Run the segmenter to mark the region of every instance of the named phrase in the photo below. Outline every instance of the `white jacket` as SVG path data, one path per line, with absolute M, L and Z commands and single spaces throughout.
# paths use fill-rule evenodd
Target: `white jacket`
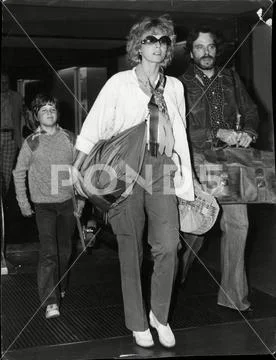
M 77 138 L 76 149 L 88 154 L 94 145 L 101 139 L 106 139 L 144 121 L 148 115 L 148 103 L 150 99 L 140 88 L 134 67 L 132 70 L 122 71 L 112 76 L 103 87 L 95 101 L 84 122 L 79 136 Z M 184 89 L 182 83 L 174 77 L 166 76 L 167 79 L 164 91 L 164 97 L 172 125 L 175 142 L 174 147 L 173 159 L 178 168 L 174 178 L 175 191 L 177 196 L 187 200 L 194 200 L 194 194 L 190 156 L 187 140 L 186 130 Z

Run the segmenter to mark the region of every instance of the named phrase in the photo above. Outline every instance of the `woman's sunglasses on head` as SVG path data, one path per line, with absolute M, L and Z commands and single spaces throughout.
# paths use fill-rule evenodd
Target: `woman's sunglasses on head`
M 143 44 L 147 44 L 149 45 L 156 44 L 158 41 L 160 45 L 167 45 L 167 46 L 171 45 L 171 40 L 169 36 L 163 36 L 159 38 L 159 39 L 152 35 L 148 35 L 140 42 Z

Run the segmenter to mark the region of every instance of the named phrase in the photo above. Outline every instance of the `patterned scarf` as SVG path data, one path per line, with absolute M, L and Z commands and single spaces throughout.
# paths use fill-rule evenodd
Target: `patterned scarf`
M 147 95 L 152 94 L 148 105 L 150 115 L 149 126 L 149 148 L 152 156 L 157 156 L 158 150 L 161 155 L 165 152 L 168 157 L 171 157 L 174 145 L 174 139 L 172 127 L 169 117 L 167 108 L 165 100 L 163 95 L 166 82 L 166 78 L 162 72 L 160 72 L 158 82 L 155 88 L 150 85 L 150 89 L 145 87 L 144 85 L 140 83 L 140 87 Z

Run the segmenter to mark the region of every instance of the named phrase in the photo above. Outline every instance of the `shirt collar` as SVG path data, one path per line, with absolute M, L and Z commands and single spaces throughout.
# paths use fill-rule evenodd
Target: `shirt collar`
M 36 130 L 34 132 L 35 136 L 36 135 L 46 134 L 47 132 L 40 127 L 42 126 L 38 126 Z M 59 130 L 60 132 L 60 128 L 61 129 L 59 125 L 57 124 L 56 128 L 58 132 Z
M 136 66 L 132 68 L 132 73 L 136 80 L 139 85 L 138 77 L 136 71 Z M 157 78 L 155 82 L 155 86 L 157 84 L 160 78 L 160 73 L 162 73 L 161 67 Z
M 200 76 L 201 79 L 208 79 L 209 81 L 213 80 L 217 77 L 218 73 L 218 69 L 216 66 L 214 69 L 214 75 L 211 77 L 210 78 L 206 76 L 202 70 L 197 66 L 194 63 L 194 73 Z

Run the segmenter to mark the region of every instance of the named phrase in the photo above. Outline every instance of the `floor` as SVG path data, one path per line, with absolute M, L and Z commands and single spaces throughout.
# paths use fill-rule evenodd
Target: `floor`
M 246 261 L 249 283 L 250 281 L 251 286 L 276 297 L 276 242 L 276 205 L 264 204 L 260 204 L 256 205 L 249 205 L 248 208 L 249 221 L 250 225 L 246 249 Z M 218 235 L 217 237 L 217 229 L 214 228 L 209 235 L 209 238 L 202 253 L 205 263 L 212 268 L 219 271 L 220 267 L 220 240 Z
M 144 349 L 135 345 L 130 331 L 125 328 L 124 321 L 119 266 L 115 238 L 107 228 L 103 227 L 98 235 L 96 245 L 85 253 L 81 253 L 80 242 L 76 239 L 72 264 L 68 278 L 68 288 L 61 306 L 61 317 L 46 321 L 38 300 L 36 285 L 36 269 L 38 258 L 38 247 L 36 227 L 32 219 L 21 219 L 14 204 L 7 211 L 8 226 L 7 231 L 8 239 L 6 255 L 8 267 L 8 275 L 1 276 L 2 324 L 2 359 L 11 360 L 75 360 L 117 358 L 155 358 L 199 356 L 255 355 L 266 354 L 276 357 L 276 311 L 275 274 L 270 273 L 264 265 L 268 265 L 271 272 L 273 261 L 273 241 L 266 241 L 275 239 L 275 207 L 266 206 L 257 208 L 255 212 L 249 209 L 253 221 L 250 232 L 250 249 L 257 249 L 258 256 L 252 252 L 248 260 L 257 266 L 250 270 L 250 276 L 257 274 L 258 282 L 251 281 L 250 300 L 255 308 L 252 313 L 244 314 L 216 305 L 216 299 L 220 278 L 219 267 L 219 245 L 215 229 L 199 254 L 208 268 L 204 268 L 197 260 L 192 266 L 185 284 L 181 285 L 178 277 L 173 296 L 169 322 L 175 333 L 177 344 L 174 349 L 165 349 L 158 342 L 157 335 L 153 329 L 155 345 L 152 349 Z M 152 264 L 148 255 L 143 265 L 144 294 L 146 299 Z
M 2 352 L 7 360 L 18 359 L 53 359 L 85 359 L 135 357 L 153 357 L 242 354 L 264 354 L 276 352 L 275 332 L 276 326 L 276 298 L 253 288 L 249 297 L 254 305 L 254 312 L 244 315 L 232 310 L 221 307 L 216 304 L 216 296 L 218 288 L 219 274 L 211 269 L 207 272 L 198 261 L 194 265 L 184 286 L 177 283 L 173 298 L 170 319 L 170 324 L 176 335 L 177 345 L 173 350 L 166 350 L 159 345 L 155 335 L 156 346 L 149 350 L 140 348 L 133 343 L 131 333 L 125 328 L 120 283 L 119 265 L 116 249 L 110 246 L 111 240 L 103 242 L 86 254 L 76 253 L 69 277 L 67 293 L 61 305 L 61 317 L 49 320 L 44 319 L 44 310 L 40 308 L 37 294 L 35 270 L 37 262 L 37 251 L 31 246 L 32 251 L 27 254 L 22 252 L 21 256 L 11 254 L 6 258 L 9 262 L 9 274 L 2 277 Z M 151 270 L 151 262 L 149 258 L 144 264 L 143 270 L 144 284 L 148 283 L 148 275 Z M 102 232 L 99 238 L 108 238 L 109 234 Z M 146 287 L 144 295 L 147 299 Z
M 271 319 L 257 320 L 250 322 L 251 328 L 243 322 L 237 322 L 228 324 L 212 325 L 200 327 L 195 327 L 174 331 L 176 339 L 176 347 L 170 350 L 163 348 L 159 345 L 155 332 L 153 335 L 155 342 L 155 346 L 149 349 L 145 349 L 135 345 L 130 336 L 123 336 L 109 339 L 95 340 L 71 344 L 35 348 L 8 352 L 3 359 L 10 360 L 75 360 L 110 359 L 164 358 L 183 357 L 190 357 L 203 359 L 218 356 L 227 359 L 227 356 L 240 355 L 246 356 L 257 355 L 267 355 L 269 359 L 273 359 L 273 351 L 275 356 L 275 338 L 273 339 L 275 332 L 275 324 L 276 318 Z

